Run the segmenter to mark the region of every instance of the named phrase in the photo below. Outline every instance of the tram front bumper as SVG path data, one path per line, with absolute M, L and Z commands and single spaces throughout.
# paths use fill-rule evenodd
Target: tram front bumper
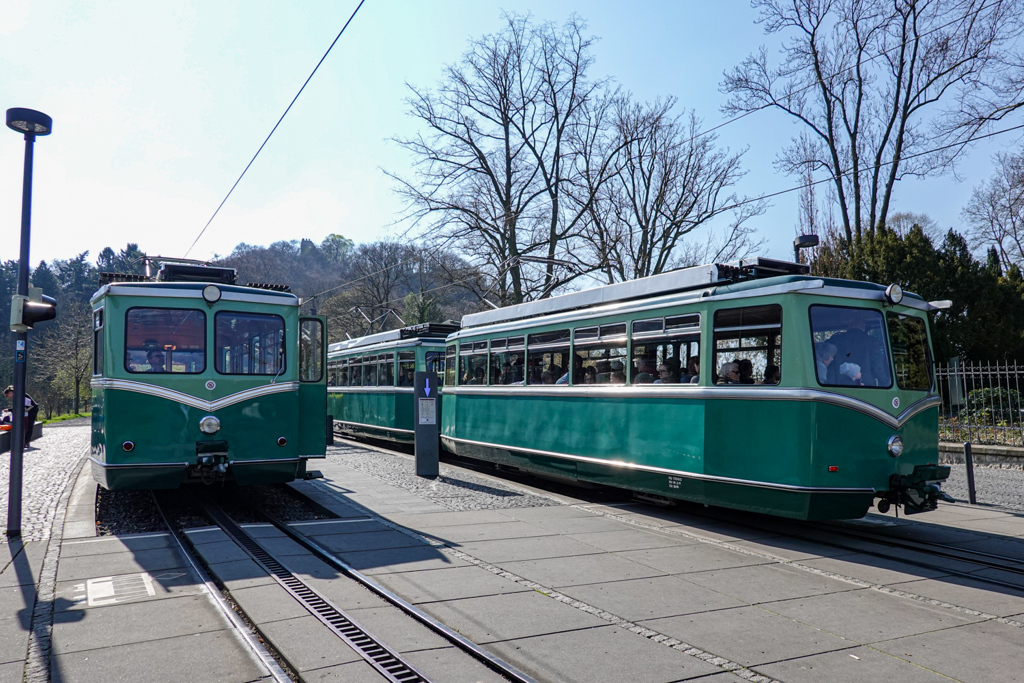
M 883 498 L 904 507 L 905 514 L 913 514 L 936 510 L 939 499 L 945 502 L 954 502 L 953 498 L 941 490 L 941 483 L 947 479 L 952 469 L 948 466 L 928 464 L 916 466 L 910 475 L 894 474 L 890 476 L 888 493 Z

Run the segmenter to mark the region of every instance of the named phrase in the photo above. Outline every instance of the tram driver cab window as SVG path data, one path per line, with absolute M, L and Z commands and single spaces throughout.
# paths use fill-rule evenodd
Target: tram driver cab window
M 778 385 L 781 379 L 782 308 L 778 305 L 760 306 L 719 310 L 714 313 L 714 331 L 715 357 L 713 367 L 715 371 L 714 383 L 720 385 Z
M 200 310 L 164 308 L 148 308 L 136 307 L 128 310 L 125 321 L 125 369 L 132 373 L 182 373 L 197 374 L 205 371 L 206 314 Z
M 886 345 L 883 315 L 879 310 L 861 308 L 815 305 L 809 308 L 815 364 L 815 376 L 820 386 L 892 387 L 892 377 Z

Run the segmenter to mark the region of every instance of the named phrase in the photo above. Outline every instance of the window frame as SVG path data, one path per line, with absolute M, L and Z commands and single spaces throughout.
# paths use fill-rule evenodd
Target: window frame
M 894 360 L 889 336 L 888 323 L 885 312 L 879 309 L 861 306 L 843 305 L 836 305 L 829 303 L 816 302 L 808 305 L 807 312 L 810 335 L 812 366 L 811 370 L 817 386 L 830 388 L 890 390 L 896 386 Z M 861 386 L 850 384 L 822 384 L 817 375 L 817 348 L 814 340 L 815 328 L 811 310 L 817 307 L 876 312 L 881 317 L 882 341 L 887 363 L 889 367 L 890 381 L 889 385 L 865 385 Z
M 779 339 L 778 351 L 779 355 L 779 382 L 771 384 L 764 384 L 762 375 L 762 383 L 745 384 L 741 383 L 737 384 L 723 383 L 712 381 L 710 386 L 737 387 L 780 387 L 782 383 L 782 354 L 785 307 L 779 303 L 765 303 L 761 304 L 746 305 L 718 308 L 711 311 L 710 332 L 711 337 L 710 341 L 711 365 L 708 379 L 713 380 L 719 378 L 717 360 L 720 353 L 740 353 L 751 350 L 757 351 L 762 347 L 753 347 L 745 348 L 740 346 L 735 349 L 725 349 L 719 350 L 717 332 L 741 332 L 745 330 L 762 330 L 766 331 L 776 329 Z M 778 308 L 778 323 L 718 327 L 716 319 L 720 313 L 749 309 L 768 308 Z M 766 356 L 765 371 L 769 365 L 773 365 L 769 356 L 773 346 L 770 340 L 772 335 L 768 335 L 768 342 L 764 349 Z M 737 340 L 741 340 L 745 337 L 739 336 Z M 701 351 L 701 355 L 705 355 L 705 351 Z
M 932 392 L 935 386 L 934 362 L 932 356 L 929 321 L 921 317 L 892 310 L 887 310 L 884 315 L 885 323 L 885 332 L 888 336 L 888 353 L 892 371 L 893 382 L 902 391 L 917 391 Z M 900 383 L 896 363 L 895 347 L 892 342 L 892 336 L 889 328 L 891 316 L 919 321 L 923 325 L 925 354 L 925 367 L 929 382 L 928 387 L 905 387 Z
M 208 328 L 206 311 L 196 308 L 189 308 L 166 306 L 148 306 L 140 305 L 130 307 L 125 311 L 123 319 L 124 323 L 123 338 L 124 347 L 123 364 L 125 371 L 132 374 L 177 375 L 197 375 L 204 374 L 208 369 Z M 202 369 L 194 372 L 183 372 L 177 373 L 170 371 L 159 373 L 150 373 L 146 371 L 131 370 L 129 366 L 128 328 L 128 318 L 131 312 L 138 309 L 153 310 L 187 311 L 201 314 L 203 322 L 203 346 L 202 353 L 203 365 Z
M 281 336 L 279 341 L 281 348 L 282 355 L 280 372 L 271 373 L 255 373 L 251 372 L 245 373 L 223 372 L 217 367 L 219 360 L 219 353 L 215 359 L 214 370 L 218 375 L 240 377 L 250 376 L 255 377 L 275 377 L 284 373 L 288 368 L 287 339 L 287 329 L 284 317 L 279 314 L 247 311 L 227 310 L 218 310 L 214 314 L 213 347 L 218 350 L 217 335 L 217 318 L 223 314 L 235 314 L 253 316 L 273 317 L 279 319 L 281 323 L 280 332 Z M 323 369 L 321 366 L 321 377 Z
M 101 306 L 93 310 L 93 348 L 92 371 L 92 376 L 103 376 L 105 373 L 105 358 L 104 347 L 105 343 L 104 334 L 105 315 L 104 306 Z

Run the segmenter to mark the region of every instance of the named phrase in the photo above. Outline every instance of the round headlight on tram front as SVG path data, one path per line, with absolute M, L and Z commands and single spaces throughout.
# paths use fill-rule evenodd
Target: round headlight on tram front
M 887 445 L 889 454 L 893 457 L 899 457 L 902 453 L 904 449 L 904 444 L 902 438 L 898 435 L 893 435 L 888 440 Z
M 221 428 L 220 420 L 216 417 L 211 415 L 212 416 L 206 416 L 201 419 L 199 423 L 199 430 L 206 434 L 216 434 Z
M 902 300 L 903 296 L 903 289 L 897 284 L 890 284 L 885 291 L 885 298 L 893 305 L 899 304 Z
M 204 287 L 202 291 L 202 295 L 205 301 L 209 304 L 213 304 L 220 300 L 221 296 L 221 289 L 215 285 L 210 284 Z

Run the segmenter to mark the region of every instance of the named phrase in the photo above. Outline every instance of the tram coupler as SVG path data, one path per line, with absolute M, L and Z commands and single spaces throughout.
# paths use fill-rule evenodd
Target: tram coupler
M 892 474 L 889 480 L 889 490 L 882 495 L 877 507 L 883 513 L 888 510 L 890 504 L 902 505 L 906 515 L 936 510 L 939 499 L 945 502 L 956 502 L 953 498 L 941 490 L 941 482 L 947 479 L 950 473 L 950 466 L 928 464 L 916 466 L 910 475 Z
M 196 463 L 192 468 L 203 482 L 209 484 L 225 477 L 228 471 L 228 445 L 226 441 L 212 441 L 208 442 L 196 442 L 197 456 Z

